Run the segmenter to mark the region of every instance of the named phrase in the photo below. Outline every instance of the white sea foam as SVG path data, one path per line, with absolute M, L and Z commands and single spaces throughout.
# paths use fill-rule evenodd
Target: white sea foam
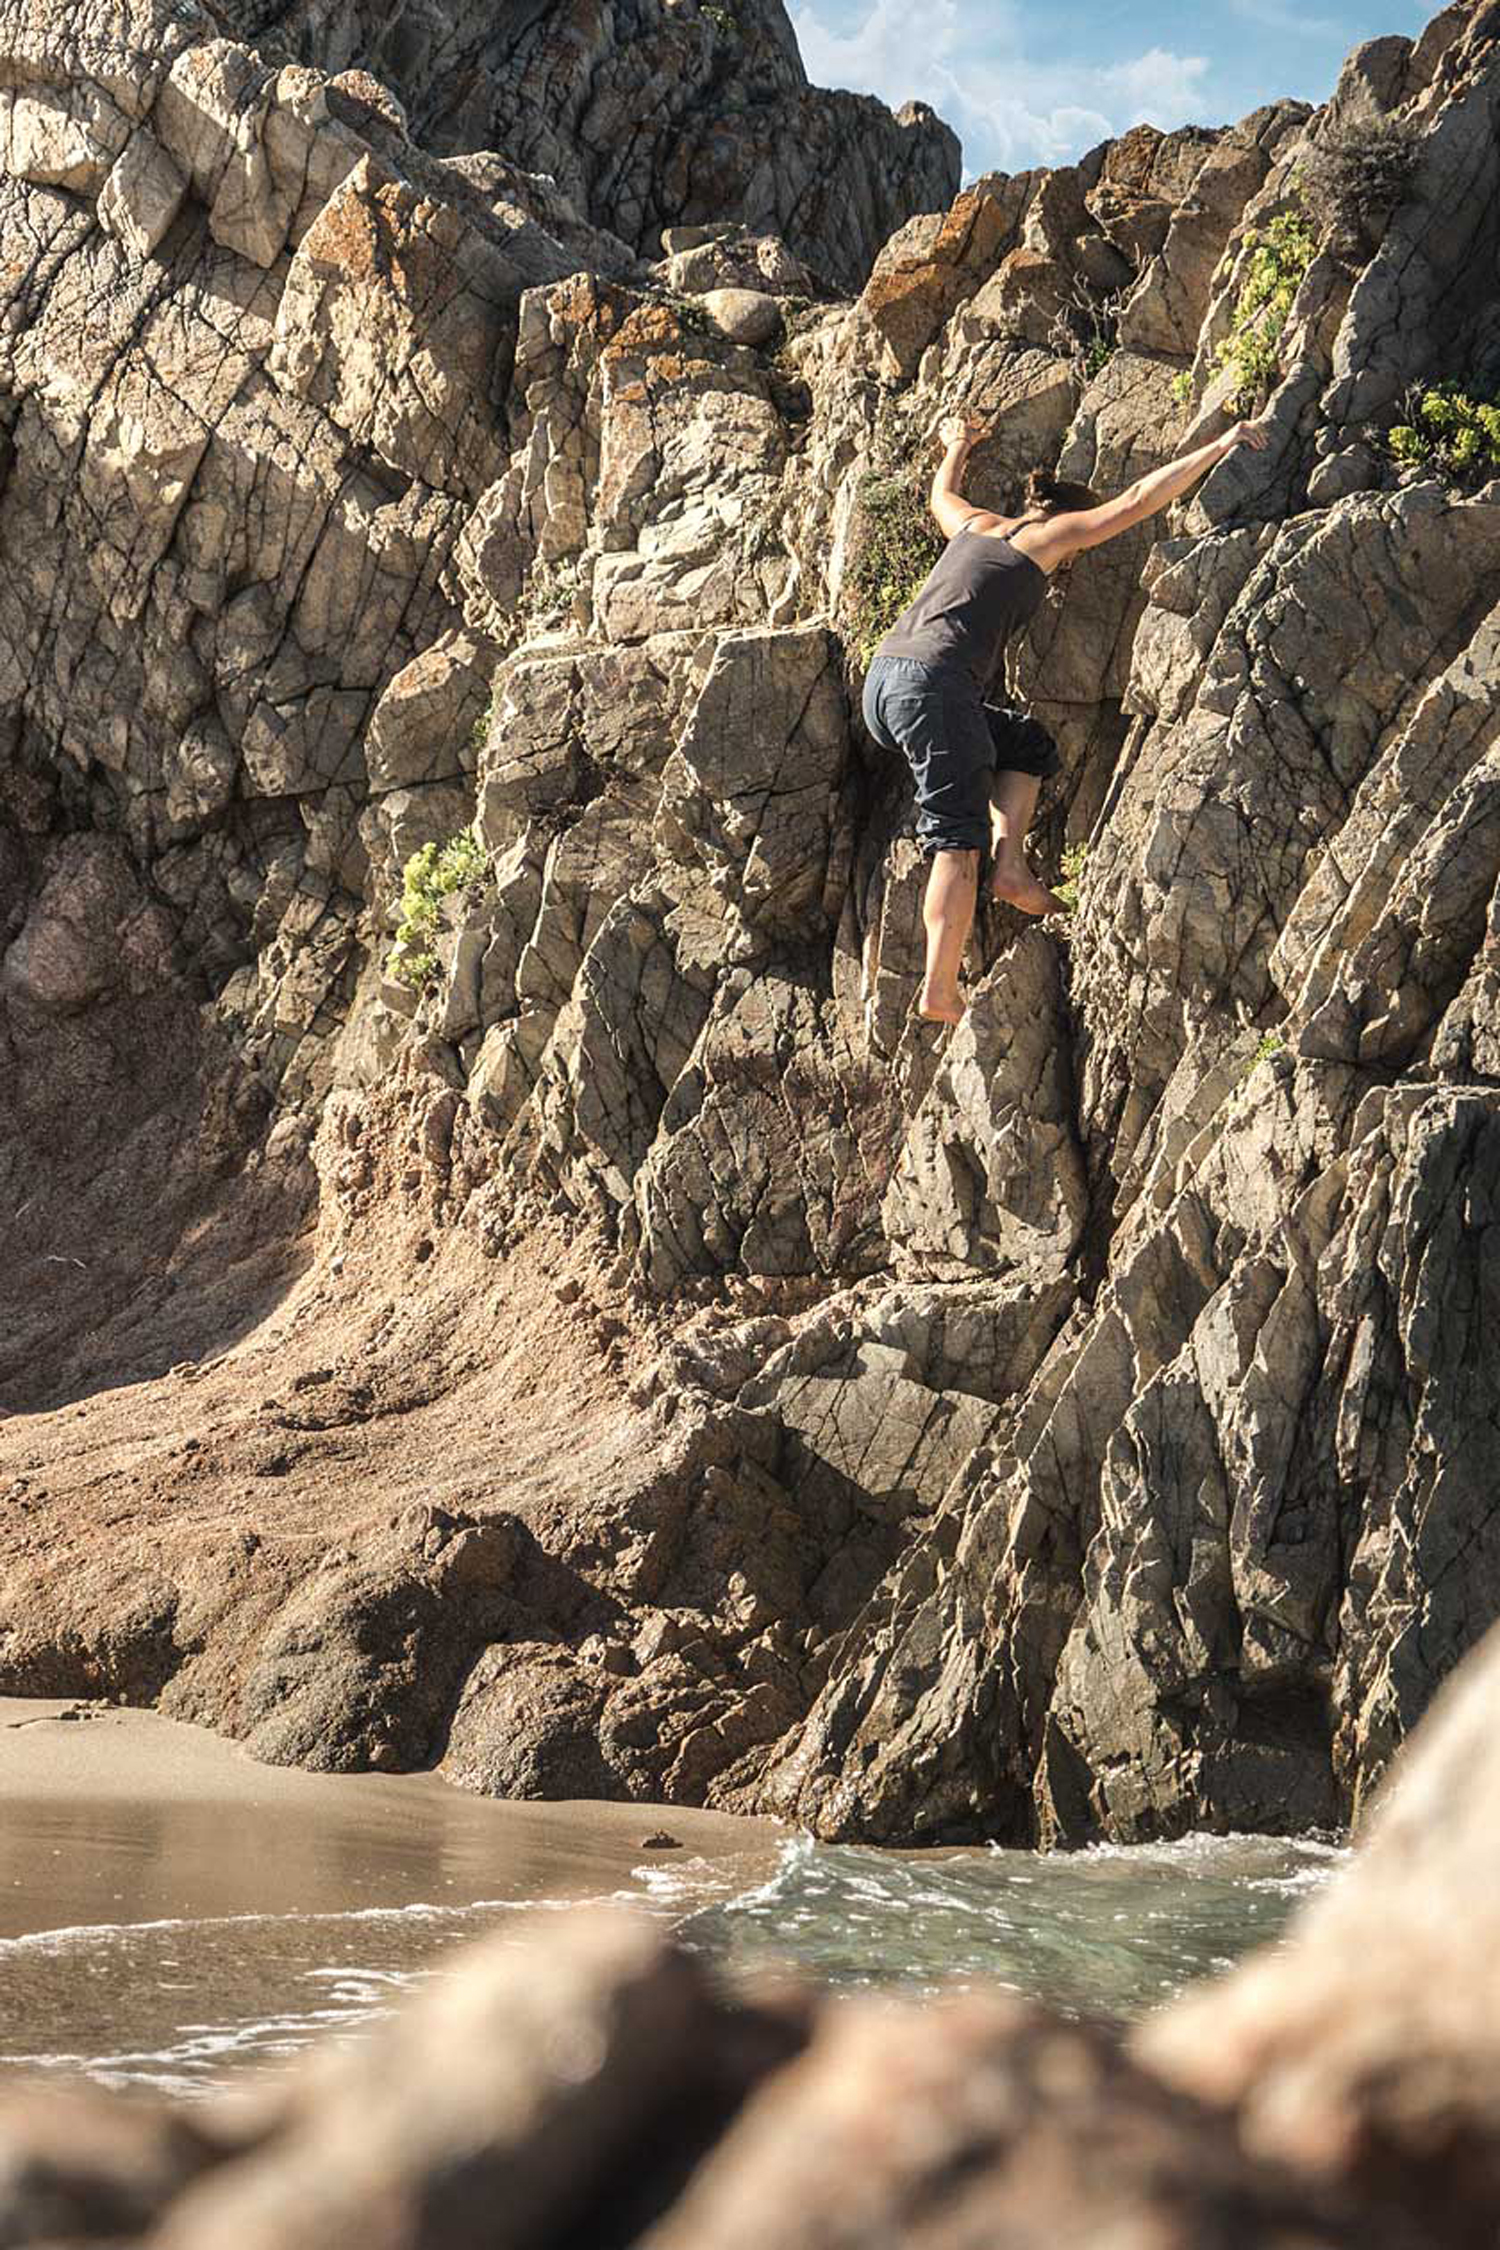
M 0 1955 L 30 1951 L 48 1952 L 168 1931 L 194 1933 L 243 1927 L 326 1925 L 460 1920 L 535 1905 L 568 1905 L 571 1900 L 489 1899 L 456 1904 L 419 1901 L 397 1906 L 380 1906 L 299 1913 L 241 1913 L 224 1916 L 152 1919 L 76 1925 L 67 1925 L 0 1938 Z
M 785 1838 L 768 1875 L 742 1889 L 742 1868 L 694 1856 L 641 1862 L 615 1897 L 647 1906 L 707 1955 L 747 1961 L 773 1954 L 843 1986 L 899 1985 L 921 1994 L 948 1982 L 983 1983 L 1043 1995 L 1061 2007 L 1135 2013 L 1161 2004 L 1188 1978 L 1220 1972 L 1249 1944 L 1274 1939 L 1301 1897 L 1324 1886 L 1348 1855 L 1342 1838 L 1186 1837 L 1164 1845 L 1112 1846 L 1054 1855 L 984 1848 L 914 1853 L 819 1843 L 805 1831 Z M 0 1940 L 0 2022 L 16 2042 L 0 2065 L 201 2095 L 254 2061 L 282 2068 L 313 2040 L 355 2038 L 443 1965 L 450 1944 L 539 1908 L 567 1909 L 580 1901 L 559 1897 L 365 1907 L 306 1915 L 260 1913 L 71 1925 Z

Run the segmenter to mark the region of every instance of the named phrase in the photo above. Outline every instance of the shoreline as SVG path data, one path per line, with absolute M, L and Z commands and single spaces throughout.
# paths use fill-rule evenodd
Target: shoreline
M 655 1831 L 670 1833 L 680 1848 L 659 1851 L 663 1867 L 702 1859 L 742 1862 L 747 1883 L 768 1872 L 789 1830 L 774 1821 L 674 1807 L 601 1801 L 495 1801 L 459 1791 L 436 1775 L 322 1774 L 261 1764 L 227 1738 L 151 1711 L 69 1699 L 0 1699 L 0 1940 L 90 1926 L 257 1915 L 314 1915 L 427 1904 L 447 1908 L 487 1901 L 596 1896 L 629 1883 Z

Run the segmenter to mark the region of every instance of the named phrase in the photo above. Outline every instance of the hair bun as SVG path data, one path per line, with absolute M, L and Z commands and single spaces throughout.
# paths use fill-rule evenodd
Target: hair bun
M 1076 481 L 1060 478 L 1048 471 L 1034 468 L 1028 473 L 1025 490 L 1025 506 L 1027 511 L 1039 510 L 1048 513 L 1085 510 L 1100 505 L 1098 497 L 1088 486 Z

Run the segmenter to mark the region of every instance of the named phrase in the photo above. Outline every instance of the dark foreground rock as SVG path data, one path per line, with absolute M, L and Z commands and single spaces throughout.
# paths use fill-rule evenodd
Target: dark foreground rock
M 1350 2180 L 1361 2195 L 1405 2211 L 1429 2239 L 1445 2243 L 1492 2240 L 1500 2201 L 1500 1886 L 1495 1873 L 1500 1795 L 1500 1748 L 1493 1719 L 1500 1678 L 1500 1637 L 1493 1632 L 1445 1691 L 1404 1754 L 1350 1873 L 1308 1907 L 1289 1950 L 1269 1949 L 1220 1990 L 1205 1990 L 1140 2028 L 1133 2045 L 1146 2066 L 1238 2110 L 1247 2144 L 1320 2174 Z
M 1142 2250 L 1457 2250 L 1491 2242 L 1500 2195 L 1500 1932 L 1492 1873 L 1500 1819 L 1500 1764 L 1491 1717 L 1500 1679 L 1500 1635 L 1491 1635 L 1411 1744 L 1352 1864 L 1294 1923 L 1289 1940 L 1135 2028 L 1067 2020 L 1010 1993 L 964 1992 L 930 2003 L 825 1996 L 763 1977 L 728 1988 L 641 1917 L 613 1910 L 540 1917 L 471 1951 L 361 2043 L 317 2056 L 288 2082 L 251 2087 L 187 2112 L 93 2093 L 12 2092 L 0 2107 L 0 2240 L 10 2249 L 89 2240 L 172 2250 L 559 2250 L 762 2250 L 1025 2250 L 1116 2242 Z
M 925 2008 L 874 2001 L 820 2002 L 810 1995 L 723 1994 L 643 1918 L 581 1913 L 472 1950 L 447 1977 L 351 2054 L 324 2056 L 247 2124 L 226 2104 L 243 2137 L 193 2142 L 190 2161 L 149 2160 L 186 2128 L 145 2104 L 21 2094 L 0 2111 L 0 2239 L 12 2250 L 64 2240 L 148 2243 L 162 2250 L 330 2250 L 543 2250 L 543 2245 L 648 2245 L 657 2250 L 860 2250 L 860 2245 L 1045 2246 L 1121 2227 L 1139 2245 L 1397 2246 L 1398 2227 L 1362 2233 L 1360 2209 L 1337 2189 L 1245 2155 L 1232 2120 L 1135 2066 L 1114 2031 L 1062 2021 L 1011 1995 L 957 1997 Z

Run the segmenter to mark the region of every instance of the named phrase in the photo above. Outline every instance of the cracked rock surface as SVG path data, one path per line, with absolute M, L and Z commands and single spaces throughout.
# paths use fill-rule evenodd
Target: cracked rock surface
M 872 97 L 810 88 L 783 0 L 741 0 L 722 8 L 648 0 L 590 9 L 483 4 L 483 0 L 398 0 L 396 7 L 360 0 L 333 13 L 317 0 L 223 0 L 214 11 L 235 34 L 333 72 L 355 64 L 398 97 L 415 138 L 439 155 L 499 148 L 528 172 L 548 175 L 583 215 L 651 258 L 701 248 L 692 238 L 721 225 L 784 238 L 792 253 L 843 288 L 858 287 L 886 236 L 910 212 L 943 204 L 959 186 L 958 138 L 926 105 L 910 101 L 894 114 Z

